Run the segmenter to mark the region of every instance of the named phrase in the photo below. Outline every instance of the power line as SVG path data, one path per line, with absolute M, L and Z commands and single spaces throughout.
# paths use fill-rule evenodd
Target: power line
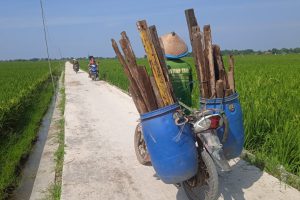
M 47 37 L 46 29 L 45 20 L 44 10 L 43 7 L 42 0 L 40 0 L 41 11 L 42 15 L 43 26 L 44 34 L 45 46 L 46 44 L 47 57 L 49 69 L 52 81 L 53 89 L 55 93 L 55 86 L 53 77 L 52 72 L 51 64 L 50 60 L 49 51 Z

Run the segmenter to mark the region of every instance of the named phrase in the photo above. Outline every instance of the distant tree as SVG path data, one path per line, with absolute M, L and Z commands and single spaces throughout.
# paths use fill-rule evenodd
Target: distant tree
M 41 59 L 37 58 L 31 58 L 30 61 L 39 61 Z

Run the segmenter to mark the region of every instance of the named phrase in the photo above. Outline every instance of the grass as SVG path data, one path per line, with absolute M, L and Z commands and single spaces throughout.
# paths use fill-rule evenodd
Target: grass
M 63 85 L 60 90 L 61 98 L 59 104 L 59 108 L 62 116 L 60 120 L 58 121 L 59 133 L 57 136 L 57 140 L 59 145 L 58 148 L 55 153 L 55 160 L 56 164 L 55 169 L 55 179 L 54 183 L 50 186 L 49 191 L 49 195 L 45 198 L 48 200 L 59 200 L 61 196 L 61 190 L 62 178 L 63 166 L 64 158 L 65 150 L 64 152 L 65 143 L 65 139 L 64 126 L 65 122 L 64 118 L 65 102 L 66 98 L 65 93 L 65 89 Z M 62 79 L 62 85 L 64 82 L 64 73 Z
M 250 152 L 254 154 L 256 158 L 256 163 L 262 167 L 267 171 L 280 178 L 279 167 L 300 177 L 300 114 L 300 92 L 299 88 L 300 84 L 300 58 L 299 54 L 290 54 L 288 55 L 247 55 L 235 56 L 236 66 L 235 73 L 236 85 L 243 111 L 245 134 L 245 148 Z M 100 61 L 100 78 L 117 86 L 128 92 L 128 81 L 119 62 L 115 59 L 104 59 Z M 199 108 L 199 95 L 197 81 L 195 81 L 193 93 L 193 107 Z M 146 59 L 138 59 L 138 63 L 146 65 L 149 69 Z M 87 61 L 80 61 L 81 67 L 87 69 Z M 184 58 L 193 67 L 194 65 L 192 58 Z M 194 80 L 197 80 L 194 66 L 193 72 Z M 227 63 L 227 58 L 224 58 L 225 64 Z M 300 184 L 294 187 L 300 188 Z
M 17 185 L 19 180 L 18 176 L 21 169 L 22 160 L 25 160 L 27 156 L 30 152 L 32 146 L 36 138 L 36 134 L 40 124 L 40 122 L 46 111 L 53 95 L 52 84 L 53 83 L 49 82 L 47 84 L 40 88 L 38 97 L 34 99 L 33 103 L 27 110 L 24 114 L 23 120 L 24 125 L 17 131 L 11 133 L 7 135 L 1 137 L 0 148 L 1 148 L 0 153 L 0 197 L 6 198 L 7 193 Z
M 53 94 L 54 93 L 46 62 L 0 62 L 0 87 L 1 91 L 0 100 L 0 180 L 0 199 L 6 198 L 11 191 L 18 185 L 19 177 L 23 162 L 25 161 L 36 139 L 37 135 L 36 136 L 42 118 L 47 110 Z M 60 72 L 59 67 L 53 66 L 55 78 Z

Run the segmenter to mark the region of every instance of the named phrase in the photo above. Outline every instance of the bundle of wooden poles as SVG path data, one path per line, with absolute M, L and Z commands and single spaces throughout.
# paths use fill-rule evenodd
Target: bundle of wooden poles
M 123 55 L 120 51 L 116 41 L 112 38 L 112 46 L 130 82 L 129 91 L 140 114 L 152 111 L 165 106 L 173 104 L 176 101 L 170 81 L 164 56 L 164 52 L 160 44 L 155 25 L 148 28 L 146 21 L 137 21 L 137 27 L 139 31 L 152 72 L 153 76 L 149 76 L 146 70 L 145 66 L 138 66 L 135 55 L 128 37 L 127 38 L 126 32 L 122 32 L 119 42 L 123 52 Z
M 121 38 L 119 41 L 123 54 L 121 52 L 116 41 L 112 39 L 112 46 L 129 80 L 130 84 L 129 91 L 140 114 L 146 113 L 168 105 L 174 104 L 176 100 L 169 77 L 164 52 L 160 44 L 159 38 L 155 26 L 148 27 L 146 21 L 142 20 L 137 22 L 137 28 L 138 28 L 151 70 L 153 75 L 149 76 L 146 70 L 145 66 L 138 66 L 130 41 L 125 32 L 121 32 Z M 229 63 L 230 67 L 228 73 L 226 73 L 219 46 L 212 43 L 211 30 L 209 25 L 205 25 L 202 33 L 195 17 L 194 10 L 190 9 L 185 11 L 196 69 L 199 82 L 200 93 L 202 98 L 222 98 L 230 95 L 235 92 L 234 77 L 234 61 L 232 56 L 229 57 Z
M 192 49 L 196 70 L 199 82 L 199 86 L 200 92 L 202 98 L 222 98 L 230 95 L 235 92 L 234 69 L 234 61 L 233 56 L 229 56 L 229 70 L 226 74 L 226 72 L 221 54 L 220 48 L 217 44 L 212 44 L 212 40 L 211 31 L 210 25 L 205 25 L 201 33 L 200 27 L 197 22 L 193 9 L 185 10 L 186 19 L 189 31 L 189 33 Z

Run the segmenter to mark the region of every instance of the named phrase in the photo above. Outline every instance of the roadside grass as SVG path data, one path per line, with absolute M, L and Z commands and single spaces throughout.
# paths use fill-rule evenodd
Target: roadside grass
M 36 91 L 31 94 L 31 105 L 27 107 L 25 112 L 22 118 L 22 123 L 20 123 L 17 129 L 6 135 L 0 136 L 0 199 L 4 199 L 8 197 L 9 193 L 18 185 L 20 171 L 21 173 L 22 166 L 31 150 L 32 147 L 36 139 L 36 134 L 38 129 L 40 125 L 41 120 L 47 110 L 51 100 L 53 93 L 52 83 L 49 79 L 46 83 L 39 87 Z
M 55 160 L 56 164 L 55 169 L 55 179 L 53 184 L 48 189 L 48 194 L 45 199 L 48 200 L 59 200 L 61 196 L 61 190 L 62 178 L 63 166 L 64 158 L 65 150 L 64 152 L 65 142 L 65 137 L 64 126 L 65 122 L 64 118 L 65 104 L 66 95 L 65 97 L 64 77 L 65 77 L 63 73 L 61 84 L 61 88 L 59 92 L 60 92 L 61 98 L 59 104 L 59 108 L 62 116 L 58 123 L 59 132 L 57 136 L 57 141 L 59 145 L 58 148 L 55 153 Z

